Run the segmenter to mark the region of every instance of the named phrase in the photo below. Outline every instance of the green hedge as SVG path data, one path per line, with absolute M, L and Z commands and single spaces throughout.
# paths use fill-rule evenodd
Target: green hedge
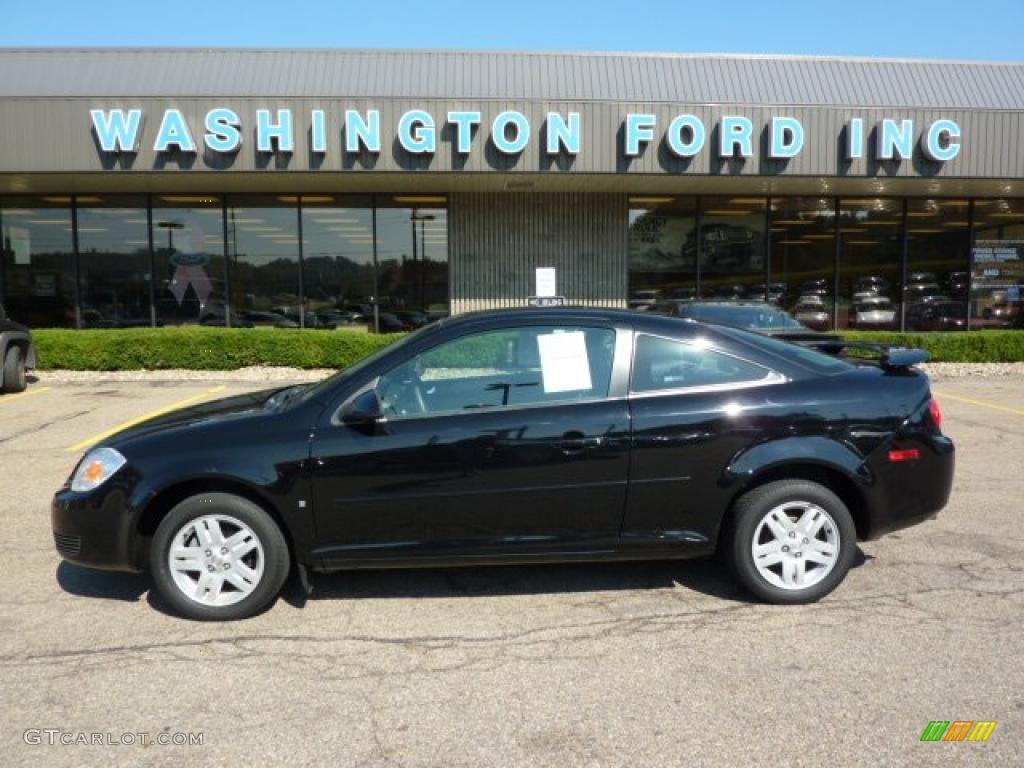
M 102 370 L 179 369 L 228 370 L 257 365 L 290 366 L 300 368 L 344 368 L 400 338 L 401 334 L 372 334 L 350 330 L 244 329 L 189 327 L 86 330 L 41 329 L 33 332 L 41 369 Z
M 929 352 L 931 362 L 1024 362 L 1024 330 L 984 330 L 964 332 L 899 333 L 895 332 L 842 332 L 845 339 L 924 349 Z
M 183 369 L 228 370 L 257 365 L 290 366 L 300 368 L 344 368 L 399 338 L 401 334 L 377 335 L 345 330 L 334 331 L 278 329 L 225 329 L 194 327 L 152 329 L 84 330 L 41 329 L 34 332 L 42 369 L 98 370 Z M 851 332 L 842 334 L 848 339 L 927 349 L 935 362 L 1024 362 L 1024 331 L 987 331 L 932 333 Z

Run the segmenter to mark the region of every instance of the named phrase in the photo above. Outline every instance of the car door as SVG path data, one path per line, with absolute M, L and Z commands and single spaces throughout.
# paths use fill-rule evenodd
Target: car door
M 771 385 L 786 382 L 784 375 L 713 346 L 701 338 L 679 339 L 639 333 L 635 337 L 635 352 L 629 398 L 633 431 L 629 493 L 622 533 L 622 548 L 677 550 L 680 545 L 703 549 L 712 542 L 728 496 L 720 484 L 723 470 L 740 450 L 761 438 L 774 410 Z
M 369 427 L 339 423 L 317 433 L 312 443 L 313 497 L 320 553 L 326 565 L 399 558 L 449 558 L 600 551 L 614 549 L 622 522 L 628 469 L 629 429 L 625 392 L 630 350 L 628 330 L 605 327 L 559 326 L 520 326 L 469 332 L 406 358 L 368 385 L 380 404 L 381 420 Z

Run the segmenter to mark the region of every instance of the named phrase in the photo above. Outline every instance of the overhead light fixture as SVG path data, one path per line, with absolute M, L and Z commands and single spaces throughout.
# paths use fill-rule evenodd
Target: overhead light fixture
M 110 230 L 106 227 L 94 227 L 85 226 L 87 227 L 78 226 L 78 232 L 105 232 Z
M 789 226 L 792 225 L 810 225 L 816 223 L 812 220 L 794 219 L 777 219 L 772 222 L 775 224 L 780 224 Z
M 896 226 L 900 225 L 900 222 L 895 220 L 864 220 L 859 222 L 858 223 L 862 226 Z
M 676 197 L 668 196 L 638 196 L 638 197 L 629 197 L 629 203 L 639 205 L 660 205 L 670 203 L 674 201 Z
M 811 244 L 811 241 L 804 239 L 797 239 L 793 240 L 782 240 L 776 241 L 782 245 L 807 245 Z
M 244 226 L 242 231 L 249 232 L 280 232 L 282 228 L 273 226 Z
M 393 202 L 407 204 L 430 204 L 437 203 L 442 204 L 447 202 L 446 196 L 434 196 L 425 195 L 421 196 L 393 196 Z
M 750 211 L 730 209 L 710 209 L 703 212 L 705 215 L 722 216 L 743 216 L 750 215 Z
M 1024 212 L 995 212 L 984 215 L 988 218 L 1002 218 L 1013 219 L 1024 218 Z
M 323 204 L 335 202 L 334 196 L 322 195 L 300 195 L 300 201 L 304 204 Z
M 263 224 L 263 219 L 259 218 L 231 218 L 232 223 L 237 224 Z
M 103 198 L 95 196 L 79 196 L 75 198 L 76 204 L 97 204 L 103 202 Z M 44 197 L 43 199 L 48 202 L 63 203 L 67 203 L 71 201 L 71 198 L 66 196 L 58 196 L 56 197 Z
M 28 209 L 2 209 L 3 216 L 31 216 L 38 215 L 37 211 Z
M 851 227 L 849 228 L 840 228 L 839 232 L 845 234 L 858 233 L 862 233 L 866 231 L 864 228 L 858 227 Z
M 61 224 L 65 225 L 69 223 L 67 219 L 32 219 L 27 222 L 33 224 L 45 225 L 50 224 Z
M 355 218 L 315 218 L 313 221 L 320 224 L 357 224 L 361 223 L 359 219 Z
M 951 228 L 958 227 L 969 227 L 969 222 L 965 220 L 956 220 L 954 221 L 942 222 L 942 226 Z
M 910 228 L 906 231 L 911 234 L 932 234 L 941 233 L 945 230 L 938 228 Z
M 160 196 L 160 200 L 164 202 L 175 203 L 208 204 L 218 203 L 220 199 L 216 197 L 204 196 L 165 195 L 167 196 Z
M 878 244 L 881 242 L 877 240 L 848 240 L 844 241 L 844 245 L 871 245 Z
M 763 206 L 765 203 L 765 198 L 756 198 L 738 197 L 729 199 L 729 204 L 738 205 L 759 205 Z
M 808 239 L 829 240 L 834 239 L 834 235 L 830 233 L 811 233 L 807 234 L 803 234 L 802 237 Z

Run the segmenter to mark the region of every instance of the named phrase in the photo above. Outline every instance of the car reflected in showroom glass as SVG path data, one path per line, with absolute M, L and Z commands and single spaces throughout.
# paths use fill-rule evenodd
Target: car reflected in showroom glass
M 52 503 L 52 528 L 62 557 L 85 566 L 150 572 L 155 589 L 170 608 L 192 619 L 239 619 L 271 605 L 289 573 L 367 568 L 723 556 L 742 585 L 759 600 L 798 604 L 819 599 L 839 585 L 854 561 L 857 543 L 932 517 L 947 503 L 953 478 L 954 444 L 941 433 L 941 414 L 925 375 L 911 367 L 927 356 L 904 350 L 884 353 L 878 362 L 854 362 L 744 330 L 639 312 L 573 309 L 534 309 L 463 315 L 429 324 L 354 366 L 318 383 L 241 395 L 169 413 L 109 437 L 86 454 Z

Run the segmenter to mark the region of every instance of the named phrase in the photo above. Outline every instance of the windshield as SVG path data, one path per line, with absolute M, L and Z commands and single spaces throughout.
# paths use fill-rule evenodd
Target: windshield
M 343 369 L 306 389 L 303 395 L 303 401 L 307 401 L 330 389 L 348 377 L 357 374 L 374 363 L 386 354 L 411 342 L 435 331 L 439 326 L 439 322 L 433 322 L 405 336 L 393 344 L 385 346 L 347 368 Z

